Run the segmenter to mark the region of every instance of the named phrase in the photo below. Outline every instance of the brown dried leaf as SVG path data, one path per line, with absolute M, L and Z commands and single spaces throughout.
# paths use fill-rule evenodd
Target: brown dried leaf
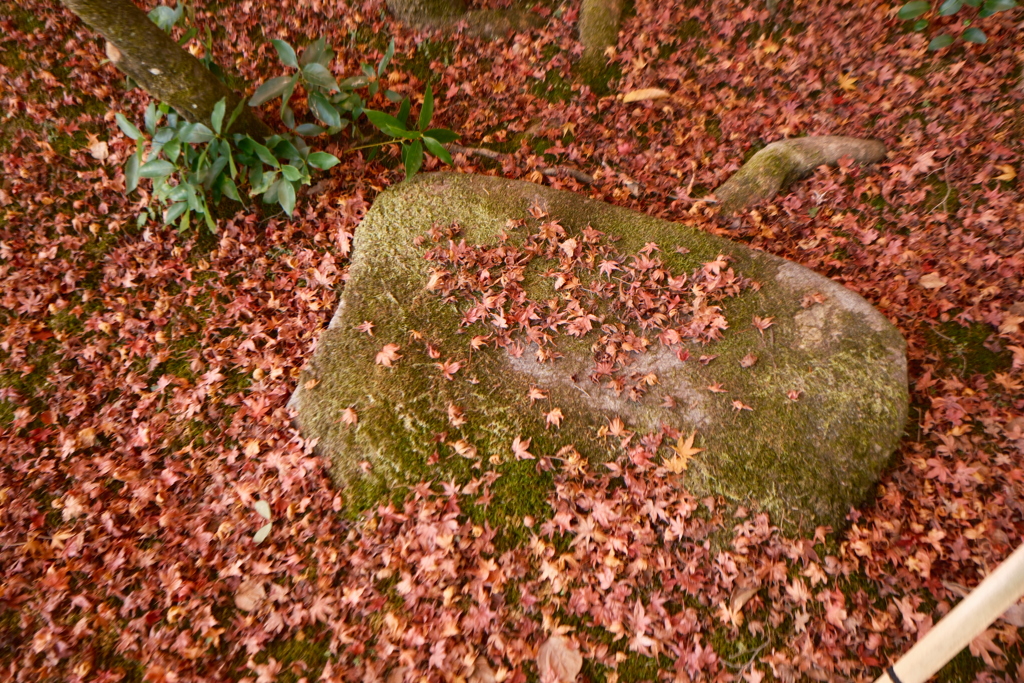
M 583 658 L 579 652 L 568 639 L 560 635 L 553 635 L 539 647 L 536 661 L 542 683 L 574 683 L 582 667 Z

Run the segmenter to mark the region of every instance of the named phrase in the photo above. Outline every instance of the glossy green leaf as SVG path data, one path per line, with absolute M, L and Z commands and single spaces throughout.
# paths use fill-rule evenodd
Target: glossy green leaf
M 172 204 L 165 210 L 163 218 L 165 226 L 178 219 L 186 210 L 189 206 L 184 202 L 179 202 Z
M 241 114 L 244 109 L 246 104 L 244 100 L 240 100 L 230 116 L 227 124 L 224 128 L 225 132 L 229 132 L 237 119 Z
M 428 136 L 442 143 L 448 143 L 453 142 L 460 137 L 457 133 L 447 129 L 429 129 L 424 132 L 424 136 Z
M 178 39 L 177 44 L 180 46 L 184 46 L 193 38 L 198 34 L 198 30 L 195 27 L 191 27 Z
M 309 105 L 310 109 L 316 118 L 325 124 L 330 127 L 337 127 L 341 126 L 341 115 L 322 93 L 314 92 L 309 95 Z
M 169 33 L 180 19 L 183 13 L 184 7 L 179 2 L 173 10 L 170 6 L 161 5 L 155 8 L 148 13 L 149 19 L 165 32 Z
M 233 180 L 229 177 L 225 175 L 218 181 L 220 190 L 223 195 L 237 202 L 241 202 L 237 187 Z
M 281 169 L 283 177 L 287 180 L 292 182 L 297 181 L 301 178 L 301 174 L 298 169 L 293 166 L 289 165 L 284 165 Z
M 140 155 L 137 153 L 131 155 L 128 159 L 124 168 L 126 191 L 130 193 L 137 188 L 140 177 Z
M 431 86 L 428 84 L 425 91 L 423 104 L 420 111 L 418 127 L 421 131 L 426 129 L 432 119 L 434 110 L 434 100 Z
M 324 152 L 315 152 L 310 154 L 307 160 L 308 164 L 316 168 L 323 170 L 327 170 L 340 163 L 340 160 L 334 155 Z
M 136 140 L 142 135 L 140 130 L 126 118 L 122 113 L 115 114 L 115 119 L 118 126 L 125 135 L 131 139 Z
M 968 29 L 961 34 L 961 37 L 964 41 L 977 44 L 983 44 L 987 42 L 987 36 L 981 29 L 974 27 Z
M 182 141 L 193 144 L 200 144 L 208 142 L 214 138 L 214 132 L 202 123 L 195 123 L 188 129 L 187 133 L 181 136 Z
M 222 130 L 222 126 L 226 108 L 226 99 L 223 98 L 215 104 L 211 117 L 211 123 L 215 133 L 220 134 Z
M 288 216 L 292 216 L 294 210 L 295 200 L 295 190 L 292 184 L 286 180 L 282 180 L 279 185 L 278 192 L 278 203 L 287 214 Z
M 322 127 L 314 124 L 306 123 L 297 126 L 294 130 L 299 135 L 313 137 L 321 134 L 326 130 Z
M 453 161 L 449 152 L 442 146 L 440 142 L 435 139 L 428 136 L 423 136 L 423 142 L 427 150 L 428 151 L 448 165 L 453 165 Z
M 939 10 L 939 16 L 948 16 L 954 14 L 960 10 L 963 6 L 962 0 L 945 0 Z
M 1014 0 L 985 0 L 982 6 L 978 16 L 982 18 L 988 17 L 1000 12 L 1012 9 L 1018 5 Z
M 248 103 L 250 107 L 256 107 L 281 95 L 285 92 L 292 80 L 292 76 L 280 76 L 269 80 L 262 84 L 256 91 L 250 99 Z
M 411 108 L 411 100 L 407 97 L 402 100 L 397 116 L 396 117 L 401 124 L 403 128 L 408 128 L 408 118 Z
M 299 63 L 302 67 L 312 63 L 319 63 L 325 67 L 329 65 L 333 58 L 333 50 L 327 46 L 325 41 L 322 37 L 307 46 L 299 60 Z
M 238 143 L 239 148 L 246 152 L 254 154 L 264 163 L 277 168 L 279 167 L 279 163 L 273 153 L 265 146 L 248 137 L 243 137 Z
M 298 62 L 296 54 L 293 48 L 285 40 L 275 39 L 271 41 L 278 55 L 281 62 L 286 66 L 293 68 L 298 68 Z
M 156 127 L 159 121 L 160 115 L 156 106 L 156 103 L 151 101 L 146 109 L 144 117 L 144 123 L 146 130 L 151 137 L 156 133 Z
M 339 90 L 338 85 L 330 71 L 324 66 L 318 62 L 314 62 L 306 65 L 302 69 L 302 73 L 307 82 L 313 85 L 330 90 Z
M 933 39 L 928 46 L 928 50 L 938 50 L 950 46 L 955 41 L 955 37 L 949 34 L 942 34 Z
M 140 177 L 149 178 L 153 178 L 167 176 L 175 171 L 176 167 L 168 161 L 159 159 L 155 159 L 147 162 L 139 168 L 139 173 Z
M 380 62 L 377 69 L 377 75 L 381 76 L 389 64 L 395 52 L 395 42 L 393 37 L 390 41 L 385 53 Z
M 925 0 L 913 0 L 904 5 L 899 11 L 897 15 L 900 20 L 910 20 L 915 19 L 929 11 L 931 7 L 930 3 Z
M 386 134 L 396 137 L 402 137 L 408 133 L 403 124 L 396 118 L 383 112 L 367 109 L 363 111 L 373 125 Z
M 415 175 L 421 168 L 423 161 L 423 144 L 418 140 L 402 146 L 404 154 L 403 154 L 407 179 Z

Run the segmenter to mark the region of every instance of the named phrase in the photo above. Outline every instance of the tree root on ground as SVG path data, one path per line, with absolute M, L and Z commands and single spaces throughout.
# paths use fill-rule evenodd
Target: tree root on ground
M 886 156 L 886 148 L 880 141 L 841 136 L 813 136 L 809 137 L 788 139 L 772 143 L 755 154 L 732 176 L 715 191 L 722 214 L 728 214 L 773 197 L 779 190 L 821 165 L 835 166 L 841 157 L 851 157 L 858 163 L 864 165 L 878 162 Z
M 566 176 L 573 178 L 582 184 L 591 185 L 596 182 L 595 178 L 577 169 L 561 165 L 547 166 L 538 165 L 536 168 L 542 175 L 559 177 Z M 449 152 L 480 156 L 500 162 L 511 157 L 511 155 L 499 153 L 491 149 L 466 147 L 452 143 L 446 146 Z
M 449 31 L 463 24 L 467 33 L 474 37 L 493 38 L 502 37 L 513 31 L 529 30 L 542 26 L 545 22 L 544 18 L 525 9 L 469 10 L 461 0 L 388 0 L 387 5 L 394 16 L 404 23 L 416 28 Z

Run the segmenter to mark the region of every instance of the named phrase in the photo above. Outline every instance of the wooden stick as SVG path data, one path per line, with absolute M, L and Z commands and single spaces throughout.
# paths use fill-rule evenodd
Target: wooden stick
M 884 674 L 876 679 L 875 683 L 924 683 L 1024 595 L 1024 545 L 1022 545 L 936 625 Z

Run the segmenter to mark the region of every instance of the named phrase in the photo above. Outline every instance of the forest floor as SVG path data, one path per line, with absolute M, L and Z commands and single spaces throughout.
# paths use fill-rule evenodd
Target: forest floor
M 299 199 L 295 217 L 246 211 L 222 219 L 217 236 L 135 222 L 144 195 L 125 195 L 122 165 L 135 147 L 113 124 L 114 111 L 138 122 L 149 99 L 104 61 L 103 43 L 55 1 L 0 2 L 0 524 L 0 681 L 348 680 L 536 681 L 535 650 L 551 632 L 567 632 L 583 654 L 585 680 L 872 680 L 1020 543 L 1024 529 L 1024 146 L 1020 8 L 982 21 L 989 42 L 927 52 L 928 33 L 913 33 L 886 2 L 785 1 L 773 21 L 761 4 L 636 2 L 627 13 L 606 93 L 574 83 L 576 3 L 552 4 L 546 29 L 497 41 L 419 33 L 392 22 L 380 0 L 351 7 L 322 0 L 195 2 L 195 23 L 213 30 L 215 58 L 245 85 L 279 75 L 271 37 L 301 45 L 322 35 L 338 52 L 336 75 L 354 74 L 360 62 L 376 63 L 392 36 L 398 45 L 388 87 L 404 94 L 422 93 L 428 79 L 439 97 L 435 121 L 462 134 L 461 144 L 508 153 L 501 161 L 456 154 L 457 172 L 497 174 L 560 187 L 721 234 L 812 268 L 863 295 L 896 324 L 908 341 L 912 406 L 905 438 L 873 500 L 851 513 L 849 528 L 787 538 L 762 515 L 722 518 L 713 499 L 697 501 L 623 465 L 623 470 L 562 476 L 530 547 L 500 550 L 493 530 L 474 527 L 461 510 L 477 502 L 476 488 L 428 485 L 411 488 L 406 502 L 348 520 L 323 463 L 293 429 L 285 402 L 338 300 L 359 220 L 379 192 L 403 179 L 395 148 L 371 161 L 339 139 L 330 149 L 343 160 Z M 839 134 L 882 139 L 890 156 L 877 167 L 822 169 L 767 203 L 733 217 L 718 216 L 702 199 L 757 150 L 785 136 Z M 993 625 L 939 675 L 945 681 L 1024 681 L 1019 609 Z M 594 175 L 594 185 L 542 174 L 537 168 L 560 164 Z M 672 93 L 665 99 L 625 104 L 619 94 L 652 86 Z M 272 533 L 259 544 L 257 501 L 270 503 Z M 713 545 L 706 540 L 723 529 L 733 542 Z

